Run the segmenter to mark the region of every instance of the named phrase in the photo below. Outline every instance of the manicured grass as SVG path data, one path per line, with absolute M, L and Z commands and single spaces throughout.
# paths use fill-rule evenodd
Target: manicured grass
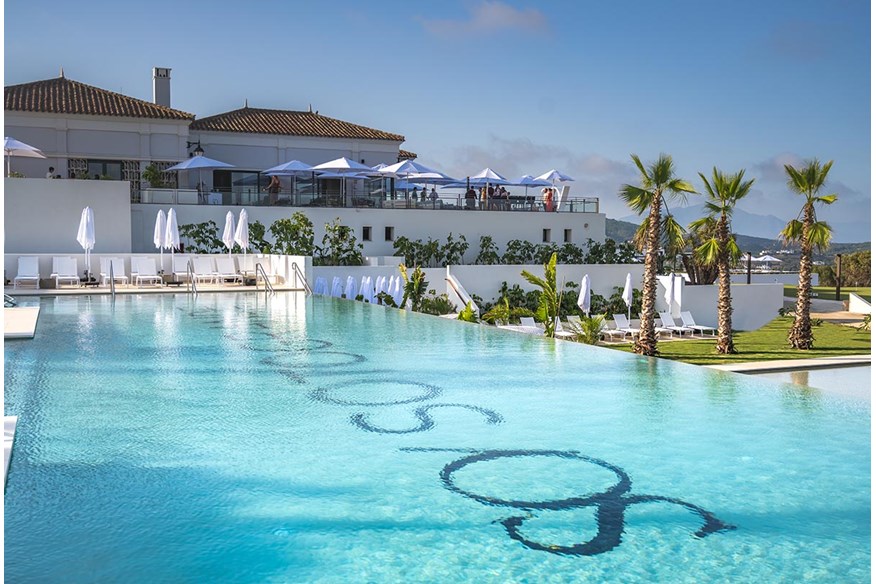
M 815 348 L 809 351 L 792 350 L 787 344 L 787 334 L 793 319 L 786 317 L 779 317 L 756 331 L 741 332 L 734 335 L 734 343 L 739 353 L 732 355 L 719 355 L 715 353 L 715 339 L 658 342 L 659 357 L 701 365 L 708 365 L 789 359 L 799 359 L 845 355 L 869 355 L 871 350 L 871 331 L 860 331 L 853 328 L 826 322 L 814 328 Z M 631 344 L 623 346 L 611 344 L 611 347 L 632 352 Z
M 855 293 L 860 296 L 865 300 L 869 302 L 871 297 L 870 287 L 841 287 L 840 292 L 840 300 L 848 300 L 850 291 Z M 819 299 L 836 300 L 835 287 L 818 286 L 812 288 Z M 796 298 L 797 290 L 797 286 L 786 285 L 784 288 L 784 296 Z

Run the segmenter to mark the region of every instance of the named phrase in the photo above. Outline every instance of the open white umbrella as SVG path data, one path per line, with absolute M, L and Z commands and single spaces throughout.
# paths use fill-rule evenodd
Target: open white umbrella
M 314 166 L 312 170 L 318 172 L 327 172 L 336 173 L 342 175 L 362 175 L 354 178 L 362 178 L 362 176 L 370 176 L 381 175 L 380 171 L 375 170 L 368 166 L 354 161 L 344 157 L 342 157 Z M 346 181 L 342 178 L 341 183 L 342 187 L 341 196 L 343 201 L 346 201 Z
M 173 171 L 183 171 L 198 170 L 198 189 L 200 193 L 200 186 L 202 182 L 201 177 L 201 171 L 207 169 L 234 168 L 234 165 L 208 158 L 202 155 L 200 156 L 193 156 L 177 164 L 166 169 L 166 172 Z
M 227 211 L 224 229 L 221 239 L 228 249 L 229 256 L 230 258 L 235 241 L 235 220 L 233 211 Z
M 751 262 L 765 263 L 769 264 L 770 263 L 781 263 L 782 260 L 769 255 L 765 255 L 760 257 L 752 258 Z
M 294 199 L 297 189 L 297 177 L 302 176 L 313 175 L 314 173 L 312 166 L 298 160 L 292 160 L 287 162 L 270 168 L 265 170 L 263 174 L 270 176 L 290 176 L 292 180 L 291 192 Z
M 470 184 L 477 185 L 491 184 L 492 185 L 507 185 L 511 183 L 501 175 L 492 170 L 491 168 L 487 167 L 482 170 L 478 173 L 467 178 Z
M 550 181 L 553 190 L 557 191 L 555 211 L 559 211 L 562 202 L 561 197 L 562 193 L 558 191 L 555 185 L 556 182 L 563 182 L 574 181 L 575 179 L 570 176 L 555 169 L 552 169 L 535 178 L 538 180 L 543 180 Z
M 630 318 L 630 312 L 631 306 L 633 302 L 633 291 L 631 277 L 631 273 L 628 273 L 626 277 L 625 283 L 622 295 L 622 298 L 628 309 L 628 321 Z
M 11 156 L 38 158 L 45 159 L 46 157 L 40 150 L 34 147 L 10 137 L 5 137 L 4 146 L 4 152 L 7 159 L 7 177 L 11 172 Z
M 154 229 L 153 242 L 156 248 L 158 248 L 160 253 L 160 270 L 164 271 L 163 258 L 163 249 L 167 247 L 166 240 L 166 217 L 164 211 L 160 209 L 157 213 L 155 225 Z
M 85 251 L 86 259 L 85 258 L 86 278 L 90 278 L 90 253 L 94 246 L 95 242 L 94 216 L 93 211 L 90 207 L 86 206 L 83 210 L 81 215 L 79 227 L 77 235 L 77 241 Z
M 591 294 L 590 279 L 588 274 L 585 274 L 582 279 L 580 292 L 577 301 L 578 307 L 588 316 L 589 316 L 591 304 Z
M 248 215 L 246 209 L 241 209 L 236 229 L 234 233 L 234 241 L 244 250 L 244 255 L 246 255 L 248 247 L 250 246 L 248 220 Z
M 176 250 L 179 248 L 180 242 L 177 220 L 175 210 L 172 208 L 168 210 L 167 217 L 167 225 L 165 239 L 165 245 L 171 249 L 172 261 Z

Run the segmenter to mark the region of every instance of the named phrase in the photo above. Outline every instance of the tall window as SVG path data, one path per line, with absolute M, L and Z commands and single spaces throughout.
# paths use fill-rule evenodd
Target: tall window
M 385 241 L 393 241 L 394 239 L 394 227 L 392 226 L 386 226 L 385 229 Z
M 549 229 L 543 229 L 543 242 L 548 244 L 551 240 L 551 230 Z
M 362 237 L 363 241 L 371 241 L 372 233 L 372 227 L 370 226 L 363 226 L 362 231 Z
M 565 229 L 564 232 L 564 242 L 567 243 L 571 243 L 572 241 L 572 229 Z

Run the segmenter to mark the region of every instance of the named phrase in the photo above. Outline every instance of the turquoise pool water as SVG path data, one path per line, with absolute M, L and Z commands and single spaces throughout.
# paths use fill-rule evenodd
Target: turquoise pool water
M 870 549 L 870 404 L 845 397 L 799 392 L 775 382 L 339 300 L 288 295 L 202 295 L 196 299 L 184 295 L 105 298 L 91 297 L 44 299 L 35 340 L 5 343 L 5 413 L 20 416 L 5 497 L 5 569 L 9 582 L 654 582 L 869 582 Z

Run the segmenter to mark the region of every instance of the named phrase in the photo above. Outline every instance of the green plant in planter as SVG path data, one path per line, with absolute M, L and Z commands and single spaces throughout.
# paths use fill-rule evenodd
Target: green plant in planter
M 471 301 L 469 301 L 464 309 L 458 314 L 457 319 L 466 322 L 477 323 L 478 321 L 477 317 L 474 311 L 473 306 Z
M 509 324 L 511 316 L 511 311 L 507 297 L 502 297 L 499 302 L 482 315 L 482 319 L 486 322 L 496 325 L 505 325 Z
M 555 252 L 544 266 L 544 277 L 540 278 L 525 270 L 520 273 L 527 281 L 541 289 L 539 296 L 539 303 L 536 312 L 536 319 L 544 323 L 546 337 L 553 337 L 556 321 L 559 315 L 560 299 L 556 283 L 556 268 L 557 256 Z
M 269 229 L 271 234 L 274 238 L 275 244 L 274 249 L 279 253 L 287 255 L 297 255 L 312 256 L 314 252 L 314 236 L 313 225 L 306 215 L 300 212 L 294 212 L 291 218 L 276 220 Z
M 211 220 L 197 224 L 184 224 L 179 227 L 179 231 L 181 236 L 187 239 L 186 246 L 186 250 L 199 254 L 221 253 L 225 245 L 217 235 L 218 231 L 216 223 Z
M 583 343 L 593 345 L 597 344 L 601 339 L 601 335 L 606 327 L 605 317 L 602 315 L 596 315 L 589 317 L 584 315 L 580 320 L 580 324 L 575 322 L 570 322 L 569 326 L 571 330 L 576 336 L 576 340 Z
M 412 311 L 420 311 L 422 301 L 427 291 L 428 283 L 425 279 L 425 275 L 421 268 L 417 265 L 409 277 L 406 265 L 402 264 L 398 267 L 405 282 L 402 303 L 402 307 L 406 306 L 409 300 L 411 304 Z
M 148 181 L 151 188 L 165 188 L 166 185 L 162 178 L 162 173 L 153 162 L 146 167 L 142 173 L 142 178 L 147 181 Z

